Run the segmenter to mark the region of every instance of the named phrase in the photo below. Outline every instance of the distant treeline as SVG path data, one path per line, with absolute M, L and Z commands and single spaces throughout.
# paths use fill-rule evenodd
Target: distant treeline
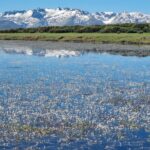
M 31 28 L 22 28 L 6 30 L 1 30 L 0 33 L 71 33 L 69 32 L 76 33 L 91 33 L 95 32 L 104 33 L 150 33 L 150 24 L 117 24 L 113 25 L 105 25 L 87 26 L 54 26 L 45 27 Z

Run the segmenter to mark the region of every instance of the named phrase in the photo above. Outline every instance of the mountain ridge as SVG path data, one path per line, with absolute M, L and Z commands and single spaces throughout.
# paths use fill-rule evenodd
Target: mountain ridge
M 78 9 L 64 8 L 60 8 L 52 9 L 48 8 L 42 9 L 44 8 L 39 8 L 37 9 L 30 10 L 12 11 L 8 11 L 1 13 L 0 14 L 0 23 L 1 21 L 0 29 L 11 28 L 29 28 L 33 27 L 52 26 L 70 26 L 81 25 L 85 26 L 90 25 L 96 25 L 115 24 L 134 23 L 138 24 L 143 23 L 150 23 L 150 14 L 146 14 L 139 12 L 122 12 L 118 13 L 112 12 L 100 12 L 90 13 L 90 12 Z

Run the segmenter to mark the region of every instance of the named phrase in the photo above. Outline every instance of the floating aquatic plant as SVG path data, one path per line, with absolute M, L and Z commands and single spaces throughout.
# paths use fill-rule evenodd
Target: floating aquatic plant
M 11 147 L 15 148 L 18 146 L 25 145 L 22 143 L 27 142 L 27 148 L 34 149 L 43 145 L 48 148 L 53 145 L 54 149 L 60 148 L 61 149 L 76 147 L 80 145 L 82 149 L 96 145 L 101 146 L 104 148 L 110 148 L 114 149 L 119 146 L 123 147 L 127 146 L 131 147 L 132 144 L 141 148 L 142 147 L 149 143 L 150 119 L 150 111 L 149 107 L 150 95 L 150 78 L 149 63 L 146 58 L 141 62 L 140 58 L 134 58 L 137 62 L 133 62 L 131 58 L 125 58 L 120 56 L 100 55 L 90 54 L 90 53 L 84 56 L 58 59 L 56 58 L 47 58 L 19 55 L 15 55 L 5 54 L 5 58 L 0 56 L 0 113 L 0 147 L 6 148 Z M 23 63 L 13 63 L 17 61 Z M 132 63 L 132 66 L 127 65 Z

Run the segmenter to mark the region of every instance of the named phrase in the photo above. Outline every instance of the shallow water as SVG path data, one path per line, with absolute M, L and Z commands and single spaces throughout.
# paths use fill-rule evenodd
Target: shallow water
M 103 149 L 150 149 L 150 57 L 123 56 L 119 55 L 113 55 L 105 53 L 100 54 L 91 52 L 85 53 L 79 51 L 69 50 L 46 50 L 43 52 L 39 50 L 38 54 L 28 50 L 20 52 L 20 49 L 13 47 L 13 50 L 0 48 L 0 136 L 0 149 L 10 149 L 14 148 L 25 149 L 65 149 L 92 149 L 96 150 Z

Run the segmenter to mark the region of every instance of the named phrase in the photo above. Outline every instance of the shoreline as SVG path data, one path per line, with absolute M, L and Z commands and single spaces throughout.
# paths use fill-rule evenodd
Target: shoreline
M 150 33 L 142 33 L 144 34 L 136 33 L 119 33 L 121 34 L 113 33 L 0 33 L 0 40 L 11 40 L 34 41 L 39 41 L 64 42 L 73 42 L 86 43 L 105 44 L 118 44 L 143 45 L 150 45 Z

